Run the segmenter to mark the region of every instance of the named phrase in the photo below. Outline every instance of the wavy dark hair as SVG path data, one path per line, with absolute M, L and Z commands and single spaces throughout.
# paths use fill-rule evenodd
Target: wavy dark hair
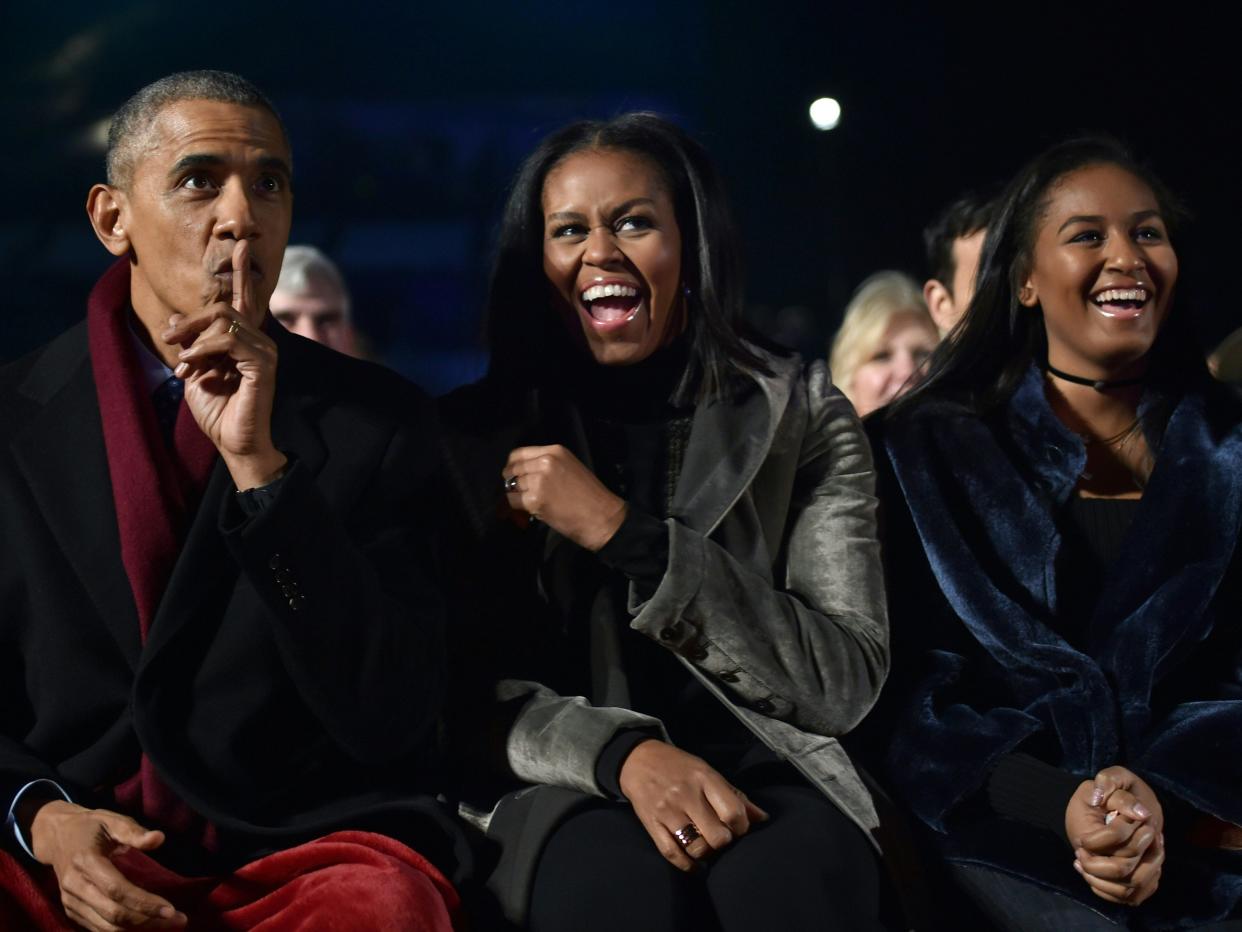
M 544 222 L 542 200 L 545 178 L 570 154 L 593 149 L 629 152 L 648 159 L 662 174 L 670 192 L 682 242 L 681 263 L 682 282 L 686 287 L 689 362 L 672 400 L 678 403 L 715 398 L 726 394 L 733 379 L 746 372 L 771 373 L 743 337 L 751 337 L 742 320 L 743 292 L 741 251 L 720 180 L 704 149 L 679 127 L 653 113 L 631 112 L 606 121 L 579 121 L 548 135 L 521 165 L 505 206 L 487 299 L 486 331 L 491 357 L 488 377 L 530 385 L 545 381 L 558 363 L 579 352 L 566 326 L 549 301 L 549 286 L 543 270 Z
M 1035 157 L 1015 176 L 997 200 L 981 253 L 975 294 L 961 322 L 933 353 L 925 380 L 889 408 L 894 415 L 909 410 L 934 397 L 952 398 L 983 414 L 1007 402 L 1032 363 L 1046 364 L 1047 347 L 1042 312 L 1021 305 L 1017 297 L 1030 269 L 1036 237 L 1056 184 L 1069 173 L 1094 165 L 1116 165 L 1139 179 L 1152 190 L 1171 239 L 1186 218 L 1186 211 L 1150 168 L 1137 160 L 1123 144 L 1108 136 L 1074 138 L 1054 145 Z M 1170 394 L 1210 384 L 1205 362 L 1195 339 L 1189 314 L 1171 313 L 1164 323 L 1149 356 L 1147 385 Z

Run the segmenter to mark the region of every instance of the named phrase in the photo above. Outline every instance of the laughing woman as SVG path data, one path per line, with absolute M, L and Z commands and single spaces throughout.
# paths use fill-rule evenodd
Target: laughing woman
M 934 355 L 927 380 L 871 425 L 885 511 L 885 557 L 901 585 L 890 588 L 895 654 L 893 675 L 876 716 L 886 751 L 885 779 L 937 842 L 959 887 L 1001 929 L 1069 929 L 1211 927 L 1237 929 L 1242 889 L 1242 582 L 1237 547 L 1242 516 L 1242 436 L 1237 408 L 1213 387 L 1173 299 L 1179 264 L 1169 235 L 1175 212 L 1160 183 L 1114 142 L 1082 139 L 1056 146 L 1035 159 L 1011 184 L 985 242 L 976 293 L 963 329 Z
M 491 370 L 484 382 L 446 399 L 441 414 L 473 535 L 467 565 L 484 630 L 471 629 L 461 666 L 542 683 L 500 683 L 510 715 L 498 742 L 507 767 L 527 788 L 502 800 L 488 831 L 505 846 L 493 887 L 534 930 L 880 929 L 880 861 L 869 834 L 877 822 L 870 796 L 835 737 L 849 730 L 874 702 L 887 669 L 887 637 L 869 452 L 858 420 L 821 365 L 762 348 L 742 335 L 738 255 L 718 182 L 701 148 L 674 126 L 652 115 L 632 114 L 604 123 L 576 123 L 550 136 L 524 163 L 507 205 L 490 295 Z M 501 664 L 481 659 L 484 643 Z

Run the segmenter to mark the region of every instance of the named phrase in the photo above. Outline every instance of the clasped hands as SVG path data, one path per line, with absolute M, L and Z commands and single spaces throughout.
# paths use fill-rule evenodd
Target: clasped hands
M 275 389 L 277 349 L 273 340 L 259 328 L 264 315 L 258 305 L 250 269 L 248 240 L 236 242 L 232 255 L 232 286 L 229 292 L 221 294 L 218 281 L 212 280 L 204 295 L 204 309 L 191 315 L 172 314 L 161 337 L 166 344 L 182 347 L 173 374 L 185 381 L 185 402 L 199 426 L 217 448 L 239 491 L 267 484 L 279 476 L 288 459 L 273 446 L 270 421 Z
M 1074 867 L 1098 897 L 1113 903 L 1136 906 L 1148 899 L 1157 889 L 1165 857 L 1163 809 L 1151 787 L 1128 769 L 1115 765 L 1102 771 L 1092 780 L 1081 783 L 1066 808 L 1065 819 L 1066 834 L 1075 852 Z

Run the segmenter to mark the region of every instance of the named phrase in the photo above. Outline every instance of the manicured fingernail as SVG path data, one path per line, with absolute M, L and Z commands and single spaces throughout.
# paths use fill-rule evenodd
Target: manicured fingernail
M 174 375 L 179 378 L 183 378 L 188 369 L 188 363 L 182 361 L 174 370 Z
M 1079 860 L 1076 859 L 1073 863 L 1073 867 L 1077 872 L 1081 873 L 1083 872 L 1083 868 Z
M 1138 818 L 1144 819 L 1148 818 L 1150 814 L 1146 807 L 1145 807 L 1140 803 L 1135 803 L 1133 807 L 1132 806 L 1133 811 Z
M 1102 805 L 1106 795 L 1103 789 L 1097 787 L 1093 791 L 1090 800 L 1090 806 L 1095 807 Z
M 166 919 L 171 919 L 175 918 L 177 914 L 175 909 L 170 906 L 164 906 L 159 909 L 159 917 Z

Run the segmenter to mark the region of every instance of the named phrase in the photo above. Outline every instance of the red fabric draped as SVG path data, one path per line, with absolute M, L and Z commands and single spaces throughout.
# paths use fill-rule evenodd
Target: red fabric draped
M 122 258 L 98 281 L 89 298 L 87 317 L 89 348 L 99 404 L 120 537 L 122 559 L 137 606 L 141 636 L 145 640 L 181 548 L 181 544 L 217 457 L 211 441 L 201 432 L 184 402 L 178 414 L 171 454 L 161 437 L 151 396 L 135 353 L 129 318 L 129 264 Z
M 94 287 L 88 301 L 87 321 L 89 350 L 101 415 L 104 439 L 119 531 L 122 560 L 136 604 L 141 638 L 145 641 L 217 455 L 214 445 L 200 430 L 184 402 L 178 413 L 171 452 L 161 438 L 152 399 L 137 359 L 129 317 L 130 275 L 128 258 L 116 261 Z M 167 788 L 144 753 L 137 763 L 137 772 L 114 790 L 117 806 L 149 827 L 184 835 L 196 835 L 209 847 L 214 846 L 214 831 Z
M 223 878 L 184 878 L 164 868 L 143 853 L 130 849 L 113 857 L 117 867 L 133 884 L 167 899 L 188 916 L 190 929 L 322 932 L 448 932 L 461 926 L 460 899 L 448 880 L 424 858 L 395 840 L 374 833 L 343 831 L 255 860 Z M 0 851 L 0 928 L 36 932 L 62 932 L 71 928 L 60 906 L 56 882 L 50 869 L 41 867 L 35 880 L 8 855 Z

